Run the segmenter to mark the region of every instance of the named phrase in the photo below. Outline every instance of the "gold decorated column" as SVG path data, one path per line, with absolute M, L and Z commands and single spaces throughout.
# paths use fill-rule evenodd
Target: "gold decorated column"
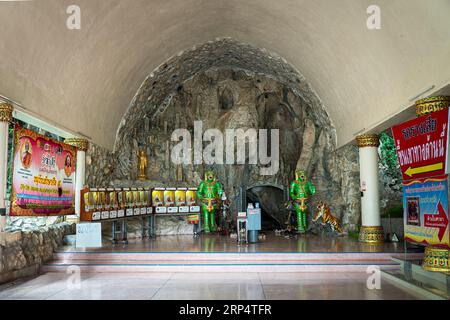
M 435 97 L 430 97 L 418 100 L 415 104 L 417 117 L 418 117 L 442 110 L 450 107 L 450 96 L 433 96 Z
M 76 180 L 76 186 L 75 205 L 76 213 L 78 217 L 80 216 L 81 196 L 81 191 L 85 185 L 86 150 L 87 152 L 89 145 L 88 140 L 80 138 L 69 138 L 65 140 L 66 144 L 73 146 L 77 148 L 77 157 Z
M 448 248 L 444 248 L 436 246 L 428 246 L 425 250 L 424 259 L 422 265 L 423 269 L 430 271 L 443 272 L 450 272 L 450 264 L 449 260 L 450 256 L 450 251 Z M 440 111 L 446 108 L 450 108 L 450 96 L 434 96 L 418 100 L 415 104 L 417 117 L 423 116 L 435 112 Z
M 378 156 L 379 136 L 376 134 L 364 134 L 356 137 L 356 141 L 358 145 L 359 149 L 360 177 L 361 201 L 361 226 L 359 236 L 359 241 L 367 243 L 380 243 L 384 241 L 384 233 L 381 224 L 379 190 L 378 161 Z
M 0 231 L 1 233 L 4 229 L 6 221 L 6 205 L 7 201 L 6 196 L 7 174 L 7 165 L 8 147 L 9 125 L 12 121 L 13 117 L 13 106 L 8 103 L 0 103 L 0 171 L 1 169 L 0 178 Z

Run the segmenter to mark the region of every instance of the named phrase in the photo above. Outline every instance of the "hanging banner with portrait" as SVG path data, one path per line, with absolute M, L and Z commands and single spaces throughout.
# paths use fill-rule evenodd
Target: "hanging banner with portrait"
M 450 233 L 448 225 L 449 215 L 448 175 L 449 171 L 449 135 L 450 113 L 448 108 L 425 115 L 393 127 L 392 131 L 403 179 L 404 236 L 406 240 L 416 243 L 448 247 L 450 246 Z
M 75 187 L 76 157 L 77 151 L 75 147 L 57 141 L 16 125 L 14 139 L 14 150 L 13 169 L 10 216 L 54 216 L 75 214 Z

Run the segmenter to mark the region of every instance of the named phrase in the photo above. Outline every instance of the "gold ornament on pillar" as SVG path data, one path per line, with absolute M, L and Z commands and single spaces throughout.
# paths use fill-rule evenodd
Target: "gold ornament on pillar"
M 380 243 L 384 242 L 384 234 L 382 226 L 361 226 L 359 234 L 359 240 L 360 242 L 369 243 Z
M 358 135 L 356 138 L 356 140 L 358 147 L 362 148 L 365 147 L 377 147 L 380 145 L 379 136 L 378 134 L 364 134 L 362 135 Z
M 86 152 L 88 150 L 89 144 L 88 140 L 81 138 L 69 138 L 64 140 L 64 142 L 69 145 L 76 147 L 78 150 Z
M 422 267 L 424 270 L 438 272 L 450 273 L 450 264 L 449 260 L 450 254 L 450 249 L 433 246 L 428 246 L 425 250 L 423 264 L 422 262 Z M 417 117 L 419 117 L 443 110 L 450 107 L 450 96 L 433 96 L 416 101 L 415 105 L 416 107 L 416 113 Z
M 13 111 L 13 107 L 11 104 L 7 103 L 0 103 L 0 122 L 11 122 L 13 118 L 12 115 Z
M 443 272 L 450 273 L 450 266 L 449 262 L 450 252 L 448 249 L 430 246 L 425 249 L 424 259 L 422 265 L 423 269 L 430 271 Z
M 141 150 L 138 153 L 138 160 L 139 174 L 138 179 L 144 181 L 142 180 L 147 180 L 147 176 L 146 172 L 148 164 L 148 159 L 146 154 L 145 151 Z
M 417 117 L 419 117 L 425 115 L 442 110 L 449 107 L 450 105 L 450 96 L 433 96 L 435 97 L 430 97 L 422 99 L 419 100 L 415 102 L 416 112 Z

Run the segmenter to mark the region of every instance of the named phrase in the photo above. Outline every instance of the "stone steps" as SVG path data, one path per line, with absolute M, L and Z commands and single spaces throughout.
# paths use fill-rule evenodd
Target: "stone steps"
M 366 261 L 370 260 L 377 261 L 384 260 L 389 261 L 393 258 L 403 258 L 406 256 L 402 253 L 311 253 L 273 252 L 275 253 L 261 252 L 250 253 L 220 252 L 207 253 L 199 252 L 127 252 L 129 251 L 99 252 L 94 251 L 86 252 L 66 251 L 68 252 L 56 252 L 53 256 L 53 260 L 68 261 L 72 260 L 109 261 L 115 260 L 120 261 L 126 260 L 149 261 L 157 260 L 174 261 L 188 261 L 192 260 L 201 261 L 224 261 L 228 260 L 239 261 L 312 261 L 316 260 L 345 261 Z M 421 253 L 408 253 L 408 259 L 420 259 L 424 255 Z

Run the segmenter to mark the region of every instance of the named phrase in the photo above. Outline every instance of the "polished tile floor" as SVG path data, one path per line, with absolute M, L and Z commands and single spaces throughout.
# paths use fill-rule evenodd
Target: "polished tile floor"
M 178 299 L 220 300 L 249 299 L 254 300 L 302 299 L 306 300 L 319 299 L 350 299 L 354 300 L 365 299 L 419 299 L 423 298 L 382 280 L 380 289 L 368 289 L 366 283 L 369 275 L 365 273 L 344 272 L 334 273 L 327 272 L 267 273 L 252 272 L 248 273 L 125 273 L 57 273 L 49 272 L 34 278 L 0 286 L 0 299 Z M 102 248 L 80 249 L 70 246 L 59 248 L 65 252 L 82 251 L 97 252 L 195 252 L 199 253 L 220 252 L 318 252 L 334 253 L 353 252 L 378 252 L 399 253 L 405 251 L 402 243 L 387 243 L 380 245 L 366 245 L 347 237 L 331 239 L 308 235 L 290 239 L 267 234 L 267 239 L 259 244 L 237 245 L 235 239 L 211 235 L 194 238 L 193 236 L 167 236 L 149 240 L 131 242 L 127 245 L 112 245 L 106 242 Z
M 380 252 L 397 253 L 404 252 L 404 247 L 403 243 L 386 243 L 379 245 L 367 244 L 358 242 L 357 239 L 346 237 L 340 237 L 334 238 L 311 235 L 300 235 L 290 239 L 279 236 L 275 236 L 274 232 L 268 232 L 265 240 L 255 244 L 248 244 L 238 245 L 236 239 L 212 234 L 204 236 L 196 237 L 189 235 L 167 236 L 161 236 L 154 239 L 139 240 L 133 241 L 131 239 L 127 245 L 118 244 L 114 245 L 109 242 L 104 242 L 102 248 L 95 248 L 81 249 L 70 246 L 66 246 L 59 249 L 59 251 L 72 252 L 76 251 L 103 252 L 262 252 L 313 252 L 318 253 L 322 252 L 326 253 L 359 252 Z
M 183 300 L 187 299 L 210 300 L 314 300 L 318 299 L 349 300 L 406 300 L 422 298 L 382 280 L 380 289 L 369 290 L 366 284 L 368 275 L 364 273 L 242 273 L 205 274 L 187 273 L 136 273 L 132 274 L 118 273 L 94 273 L 77 275 L 60 273 L 48 273 L 34 278 L 0 286 L 0 300 L 16 299 L 61 300 L 98 300 L 102 299 L 165 300 Z

